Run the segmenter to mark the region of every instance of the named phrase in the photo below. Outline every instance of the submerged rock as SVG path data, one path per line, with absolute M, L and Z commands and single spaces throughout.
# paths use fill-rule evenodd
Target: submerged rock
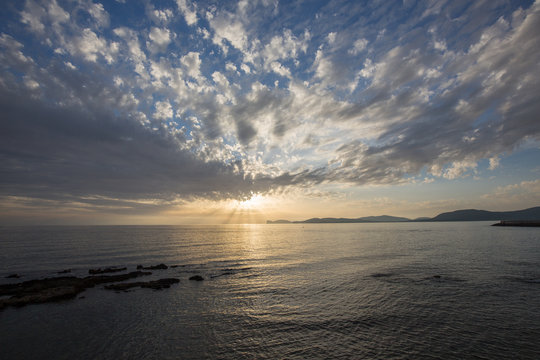
M 109 268 L 100 269 L 102 268 L 93 269 L 89 269 L 88 273 L 93 275 L 97 274 L 110 273 L 124 271 L 128 269 L 125 267 L 120 268 L 118 267 L 107 267 Z
M 0 296 L 11 296 L 5 299 L 0 299 L 0 309 L 9 306 L 23 306 L 29 304 L 33 304 L 58 301 L 75 297 L 86 289 L 102 283 L 116 282 L 123 281 L 141 276 L 151 275 L 151 272 L 136 271 L 126 274 L 105 276 L 107 275 L 95 276 L 90 276 L 82 278 L 71 276 L 59 277 L 25 281 L 21 283 L 0 285 Z
M 191 276 L 189 279 L 189 280 L 196 281 L 202 281 L 205 279 L 202 276 L 198 275 L 193 275 L 195 276 Z
M 11 274 L 5 277 L 6 278 L 11 279 L 9 278 L 13 278 L 17 279 L 21 277 L 20 275 L 15 273 L 16 274 Z
M 175 278 L 164 278 L 159 280 L 144 282 L 138 282 L 128 283 L 114 284 L 105 286 L 105 289 L 111 290 L 122 291 L 126 291 L 131 288 L 137 287 L 146 288 L 150 288 L 154 290 L 161 290 L 165 288 L 169 288 L 173 284 L 178 283 L 181 281 Z
M 137 269 L 152 270 L 163 270 L 168 269 L 168 266 L 162 263 L 157 265 L 152 266 L 144 267 L 141 265 L 137 265 Z

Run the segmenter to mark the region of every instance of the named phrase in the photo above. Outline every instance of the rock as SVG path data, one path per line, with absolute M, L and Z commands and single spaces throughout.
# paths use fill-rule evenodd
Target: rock
M 116 267 L 107 267 L 109 268 L 100 269 L 102 268 L 93 269 L 89 269 L 88 273 L 93 275 L 97 274 L 110 273 L 124 271 L 128 269 L 125 267 L 120 268 Z M 139 267 L 136 268 L 139 269 Z
M 152 266 L 144 267 L 142 265 L 138 265 L 137 268 L 137 269 L 152 270 L 163 270 L 168 269 L 168 266 L 162 263 L 161 264 Z
M 434 275 L 433 278 L 438 279 L 442 278 L 441 277 L 441 275 Z
M 71 273 L 71 269 L 66 269 L 59 271 L 58 274 L 60 274 Z
M 20 275 L 15 273 L 16 274 L 11 274 L 5 277 L 6 278 L 13 278 L 17 279 L 21 277 Z
M 107 275 L 94 276 L 90 276 L 82 278 L 71 276 L 49 278 L 25 281 L 21 283 L 0 285 L 0 297 L 5 296 L 11 296 L 5 299 L 0 299 L 0 309 L 9 306 L 23 306 L 29 304 L 33 304 L 57 301 L 76 297 L 80 293 L 86 289 L 102 283 L 123 281 L 141 276 L 151 275 L 151 272 L 144 272 L 139 271 L 126 274 L 105 276 Z
M 105 289 L 111 290 L 122 291 L 126 291 L 131 288 L 135 287 L 148 288 L 155 290 L 161 290 L 165 288 L 169 288 L 173 284 L 180 282 L 180 280 L 175 278 L 164 278 L 159 280 L 144 282 L 138 282 L 115 284 L 105 286 Z
M 189 279 L 189 280 L 196 281 L 202 281 L 205 279 L 202 276 L 198 275 L 193 275 L 195 276 L 191 276 Z

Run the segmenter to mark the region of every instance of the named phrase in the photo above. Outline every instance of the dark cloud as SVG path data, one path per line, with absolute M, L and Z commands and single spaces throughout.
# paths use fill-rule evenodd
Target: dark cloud
M 1 96 L 2 122 L 0 153 L 2 157 L 2 189 L 4 194 L 17 195 L 30 195 L 51 194 L 103 195 L 121 198 L 135 198 L 209 196 L 213 194 L 236 196 L 249 190 L 250 184 L 241 173 L 234 173 L 233 166 L 215 162 L 205 162 L 189 152 L 179 148 L 178 141 L 184 140 L 158 131 L 151 131 L 132 120 L 121 117 L 115 118 L 109 114 L 90 112 L 86 109 L 71 107 L 60 108 L 46 105 L 40 101 L 3 92 Z

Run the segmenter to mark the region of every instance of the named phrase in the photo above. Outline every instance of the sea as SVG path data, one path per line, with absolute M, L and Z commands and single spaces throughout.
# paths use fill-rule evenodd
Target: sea
M 82 226 L 0 227 L 0 280 L 2 284 L 62 275 L 57 272 L 69 269 L 72 276 L 88 276 L 89 268 L 123 266 L 134 272 L 138 264 L 148 266 L 163 263 L 170 266 L 165 270 L 153 270 L 152 275 L 130 281 L 141 281 L 173 277 L 180 279 L 179 283 L 159 291 L 139 287 L 127 292 L 116 292 L 99 285 L 70 300 L 0 310 L 0 359 L 419 359 L 540 359 L 540 228 L 492 227 L 490 222 L 415 223 L 207 225 L 201 226 Z M 201 275 L 205 281 L 189 281 L 192 275 Z M 12 272 L 21 275 L 21 279 L 6 279 Z

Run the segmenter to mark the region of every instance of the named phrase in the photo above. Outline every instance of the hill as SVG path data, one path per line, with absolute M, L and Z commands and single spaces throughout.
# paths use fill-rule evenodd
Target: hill
M 535 207 L 516 211 L 494 212 L 482 210 L 468 209 L 442 213 L 427 221 L 482 221 L 515 220 L 536 220 L 540 219 L 540 207 Z
M 268 220 L 267 224 L 305 223 L 366 223 L 389 222 L 428 222 L 451 221 L 498 221 L 502 220 L 523 221 L 540 220 L 540 207 L 534 207 L 532 208 L 515 211 L 495 212 L 483 210 L 469 209 L 459 210 L 442 213 L 432 218 L 420 218 L 412 220 L 407 218 L 384 215 L 380 216 L 372 216 L 356 218 L 313 218 L 301 221 L 278 220 L 274 221 Z

